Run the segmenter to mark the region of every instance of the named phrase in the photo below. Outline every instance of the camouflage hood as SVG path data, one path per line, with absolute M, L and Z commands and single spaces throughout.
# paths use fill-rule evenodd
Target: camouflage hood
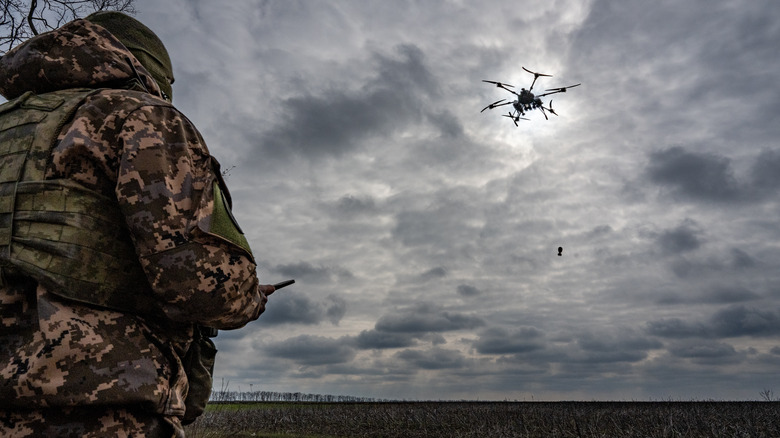
M 38 94 L 69 88 L 120 88 L 145 90 L 156 96 L 161 97 L 160 89 L 152 76 L 123 44 L 103 27 L 79 18 L 53 31 L 35 36 L 7 52 L 0 60 L 0 94 L 10 100 L 28 91 Z

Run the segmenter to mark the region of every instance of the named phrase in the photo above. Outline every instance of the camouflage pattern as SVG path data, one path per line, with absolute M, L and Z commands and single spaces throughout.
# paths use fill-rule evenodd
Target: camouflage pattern
M 174 427 L 159 416 L 139 409 L 117 408 L 106 408 L 92 406 L 85 408 L 56 408 L 32 410 L 0 411 L 0 436 L 6 438 L 29 437 L 53 437 L 98 438 L 117 437 L 136 438 L 171 437 L 176 435 Z
M 127 84 L 136 81 L 141 81 L 138 85 L 153 95 L 161 97 L 160 89 L 155 80 L 125 46 L 109 32 L 101 27 L 83 20 L 76 20 L 58 29 L 39 35 L 12 49 L 3 56 L 0 68 L 0 93 L 8 100 L 14 99 L 27 91 L 40 94 L 63 89 L 84 87 L 93 88 L 105 87 L 112 88 L 127 88 Z
M 9 272 L 23 272 L 36 278 L 53 292 L 65 298 L 118 310 L 161 316 L 154 303 L 153 292 L 144 284 L 138 284 L 137 279 L 145 276 L 137 257 L 122 214 L 116 202 L 69 179 L 43 179 L 59 130 L 73 115 L 84 99 L 97 91 L 90 89 L 69 89 L 40 95 L 27 93 L 0 106 L 0 267 Z
M 144 413 L 164 419 L 178 437 L 183 435 L 180 422 L 189 385 L 180 362 L 190 345 L 195 324 L 224 329 L 237 329 L 260 316 L 268 299 L 260 290 L 252 253 L 214 229 L 215 194 L 219 179 L 218 165 L 190 121 L 161 97 L 156 83 L 126 48 L 100 26 L 79 19 L 56 30 L 36 37 L 8 52 L 0 61 L 0 93 L 11 100 L 30 90 L 37 94 L 78 87 L 99 88 L 78 107 L 71 121 L 60 130 L 43 174 L 46 180 L 69 180 L 111 200 L 118 207 L 144 275 L 136 280 L 139 290 L 148 289 L 161 318 L 111 310 L 61 298 L 62 292 L 24 272 L 4 271 L 0 280 L 0 436 L 38 436 L 42 427 L 50 427 L 59 417 L 94 429 L 82 431 L 84 437 L 123 422 L 128 430 L 145 421 L 138 416 L 113 414 L 102 417 L 83 413 L 142 408 Z M 74 409 L 74 414 L 66 417 L 40 415 L 46 409 Z M 226 188 L 221 188 L 230 204 Z

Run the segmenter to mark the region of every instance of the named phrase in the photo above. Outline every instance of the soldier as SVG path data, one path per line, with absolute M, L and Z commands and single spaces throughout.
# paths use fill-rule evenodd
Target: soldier
M 209 337 L 218 329 L 237 329 L 258 318 L 275 287 L 258 283 L 255 260 L 244 236 L 230 212 L 231 200 L 216 162 L 197 130 L 171 103 L 173 75 L 166 48 L 150 29 L 131 17 L 117 12 L 100 12 L 32 38 L 13 49 L 0 59 L 0 93 L 10 101 L 0 106 L 0 436 L 185 436 L 182 426 L 201 413 L 210 392 L 215 349 Z

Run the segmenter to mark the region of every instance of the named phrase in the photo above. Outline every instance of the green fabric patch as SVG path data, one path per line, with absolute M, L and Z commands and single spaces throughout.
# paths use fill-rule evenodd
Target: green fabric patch
M 226 198 L 219 186 L 219 182 L 214 182 L 214 209 L 211 222 L 211 233 L 223 238 L 247 251 L 251 256 L 252 254 L 249 244 L 242 231 L 238 225 L 231 211 Z

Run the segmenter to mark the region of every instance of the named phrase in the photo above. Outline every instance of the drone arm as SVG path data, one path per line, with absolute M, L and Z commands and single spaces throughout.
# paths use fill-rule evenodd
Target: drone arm
M 519 97 L 519 94 L 516 92 L 506 87 L 505 87 L 502 83 L 499 87 Z
M 560 93 L 567 91 L 565 89 L 563 90 L 557 89 L 559 90 L 552 91 L 535 96 L 539 98 L 546 96 L 558 93 Z
M 533 85 L 534 87 L 536 81 L 539 76 L 535 74 L 534 79 L 529 89 L 530 92 L 533 88 Z
M 567 89 L 576 87 L 582 84 L 580 83 L 577 84 L 569 86 L 550 89 L 545 90 L 549 92 L 550 93 L 545 93 L 539 96 L 539 97 L 556 93 L 565 92 L 567 92 Z
M 481 112 L 483 112 L 488 109 L 493 109 L 497 107 L 507 105 L 512 103 L 513 102 L 508 102 L 500 103 L 505 99 L 502 99 L 487 106 L 480 111 Z

